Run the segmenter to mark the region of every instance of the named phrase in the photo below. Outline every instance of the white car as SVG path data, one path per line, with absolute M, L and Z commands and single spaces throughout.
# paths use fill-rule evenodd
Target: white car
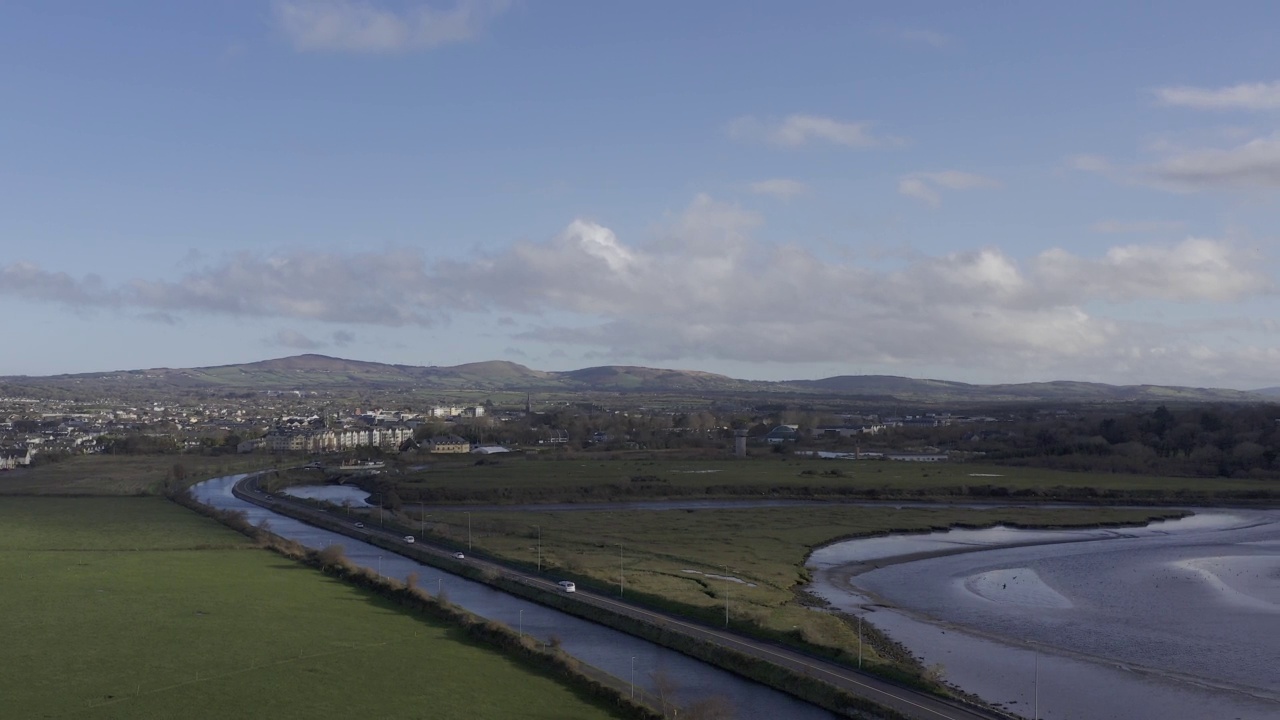
M 363 522 L 356 522 L 355 525 L 356 528 L 363 528 L 365 527 Z
M 576 586 L 574 582 L 568 581 L 561 581 L 557 584 L 566 592 L 569 593 L 576 592 Z
M 464 559 L 465 555 L 461 552 L 457 552 L 453 554 L 453 557 L 457 559 Z
M 407 535 L 403 537 L 404 542 L 411 544 L 415 542 L 415 537 L 411 535 Z

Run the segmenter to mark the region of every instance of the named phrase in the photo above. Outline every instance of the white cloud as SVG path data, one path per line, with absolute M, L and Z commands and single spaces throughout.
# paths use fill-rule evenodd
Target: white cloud
M 1255 138 L 1235 147 L 1186 150 L 1172 150 L 1167 157 L 1138 171 L 1143 180 L 1174 190 L 1187 191 L 1223 189 L 1280 188 L 1280 132 L 1271 136 Z
M 941 199 L 937 192 L 927 183 L 922 179 L 914 177 L 906 177 L 899 180 L 898 188 L 898 192 L 903 195 L 921 200 L 933 206 L 938 206 Z
M 1078 257 L 1060 249 L 1052 249 L 1040 254 L 1033 263 L 1038 279 L 1045 291 L 1075 297 L 1119 301 L 1154 299 L 1181 302 L 1229 302 L 1274 291 L 1274 279 L 1261 269 L 1261 257 L 1243 251 L 1226 241 L 1198 238 L 1189 238 L 1175 245 L 1133 245 L 1113 247 L 1101 258 L 1093 260 Z
M 1107 158 L 1097 155 L 1085 154 L 1073 156 L 1067 159 L 1067 165 L 1073 169 L 1088 172 L 1095 172 L 1104 173 L 1112 170 L 1112 164 Z
M 1108 219 L 1094 223 L 1090 228 L 1092 231 L 1103 234 L 1141 234 L 1174 233 L 1184 229 L 1185 223 L 1178 221 L 1162 221 L 1158 220 L 1138 221 L 1127 221 Z
M 1001 185 L 998 181 L 980 175 L 954 170 L 912 173 L 900 179 L 898 185 L 899 194 L 918 199 L 934 206 L 939 205 L 941 200 L 938 188 L 944 188 L 954 190 L 966 190 L 980 188 L 995 188 Z
M 313 340 L 304 334 L 292 329 L 281 329 L 271 336 L 265 339 L 267 345 L 282 347 L 300 350 L 313 350 L 323 348 L 324 344 Z
M 1280 81 L 1273 82 L 1243 83 L 1231 86 L 1211 89 L 1182 86 L 1159 88 L 1153 92 L 1161 103 L 1167 105 L 1209 110 L 1273 110 L 1280 109 Z
M 472 40 L 481 32 L 487 22 L 506 10 L 509 0 L 459 0 L 447 10 L 420 3 L 397 10 L 382 8 L 374 3 L 360 0 L 277 0 L 274 4 L 274 14 L 279 27 L 298 51 L 393 52 L 425 49 Z
M 1219 372 L 1191 350 L 1210 344 L 1203 337 L 1225 330 L 1187 328 L 1176 322 L 1136 324 L 1124 308 L 1160 307 L 1160 303 L 1232 304 L 1275 292 L 1267 258 L 1220 239 L 1191 238 L 1176 244 L 1124 244 L 1092 257 L 1054 248 L 1024 262 L 996 247 L 902 259 L 894 266 L 819 256 L 802 246 L 766 244 L 752 237 L 762 218 L 741 207 L 700 195 L 643 242 L 629 243 L 601 223 L 580 218 L 546 241 L 522 241 L 477 258 L 431 262 L 416 252 L 239 254 L 171 280 L 139 280 L 117 283 L 47 271 L 28 264 L 0 267 L 0 295 L 63 303 L 79 308 L 113 308 L 185 315 L 211 314 L 382 326 L 428 326 L 462 312 L 488 313 L 515 338 L 572 346 L 576 356 L 586 352 L 651 361 L 821 362 L 1001 370 L 1097 377 L 1099 369 L 1149 380 L 1148 366 L 1165 368 L 1168 373 Z M 1269 357 L 1267 348 L 1223 349 L 1217 358 L 1242 372 L 1272 372 L 1248 359 Z M 281 331 L 272 340 L 295 348 L 318 341 Z M 974 186 L 959 175 L 939 174 L 938 188 Z M 335 345 L 355 338 L 334 333 Z
M 905 142 L 902 138 L 875 135 L 871 131 L 871 124 L 867 122 L 848 122 L 826 117 L 800 114 L 794 114 L 780 120 L 766 120 L 750 116 L 739 117 L 729 124 L 730 137 L 741 140 L 762 141 L 786 147 L 799 147 L 815 142 L 823 142 L 853 148 L 870 148 L 900 145 Z
M 808 188 L 805 184 L 797 180 L 782 178 L 776 178 L 752 183 L 749 188 L 752 193 L 770 196 L 781 199 L 788 199 L 807 192 Z
M 895 33 L 895 37 L 902 41 L 913 44 L 926 45 L 936 49 L 949 48 L 954 42 L 953 38 L 943 33 L 927 29 L 904 29 Z

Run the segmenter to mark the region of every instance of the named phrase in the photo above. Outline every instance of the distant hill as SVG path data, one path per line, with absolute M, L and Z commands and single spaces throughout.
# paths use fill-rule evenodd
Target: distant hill
M 25 388 L 62 393 L 162 392 L 166 390 L 209 391 L 307 390 L 341 392 L 364 390 L 498 390 L 524 392 L 600 392 L 825 395 L 928 403 L 1041 402 L 1255 402 L 1280 398 L 1280 386 L 1251 392 L 1221 389 L 1144 385 L 1121 386 L 1071 381 L 1014 384 L 976 385 L 951 381 L 875 375 L 775 382 L 744 380 L 707 372 L 627 366 L 600 366 L 560 372 L 538 371 L 513 362 L 491 361 L 452 366 L 416 366 L 349 360 L 314 353 L 241 364 L 182 369 L 163 368 L 69 375 L 0 377 L 0 387 L 13 394 Z
M 831 393 L 867 395 L 887 395 L 902 399 L 926 399 L 974 402 L 1052 401 L 1071 402 L 1179 402 L 1256 402 L 1265 398 L 1255 393 L 1228 389 L 1194 388 L 1174 386 L 1140 385 L 1117 386 L 1100 383 L 1065 381 L 1011 384 L 977 385 L 951 381 L 914 379 L 894 376 L 838 376 L 824 379 L 787 381 L 787 385 Z
M 760 391 L 762 385 L 770 384 L 753 381 L 738 380 L 722 375 L 698 371 L 672 370 L 630 366 L 601 366 L 556 373 L 551 373 L 565 382 L 585 388 L 600 390 L 660 391 L 665 390 L 698 390 L 722 392 L 738 389 Z

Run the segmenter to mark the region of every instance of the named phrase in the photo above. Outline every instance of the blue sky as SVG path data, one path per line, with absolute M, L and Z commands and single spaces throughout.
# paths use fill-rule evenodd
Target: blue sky
M 1275 268 L 1280 202 L 1280 51 L 1272 35 L 1280 10 L 1273 2 L 1204 3 L 686 2 L 615 3 L 521 0 L 240 0 L 216 3 L 56 2 L 0 5 L 0 292 L 8 326 L 0 374 L 39 374 L 241 362 L 305 352 L 431 366 L 503 358 L 546 370 L 619 363 L 699 369 L 764 380 L 878 373 L 986 382 L 1068 379 L 1249 388 L 1280 384 L 1280 319 Z

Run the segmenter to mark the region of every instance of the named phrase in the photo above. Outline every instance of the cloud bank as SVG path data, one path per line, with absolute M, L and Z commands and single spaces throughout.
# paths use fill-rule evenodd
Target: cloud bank
M 169 314 L 211 314 L 396 327 L 428 327 L 462 313 L 493 313 L 516 339 L 574 344 L 604 355 L 658 361 L 713 359 L 748 362 L 880 364 L 1020 370 L 1029 367 L 1076 378 L 1136 372 L 1150 378 L 1158 369 L 1215 378 L 1226 371 L 1264 373 L 1259 365 L 1276 352 L 1266 347 L 1225 348 L 1204 338 L 1224 325 L 1192 329 L 1132 317 L 1125 307 L 1163 303 L 1229 306 L 1275 292 L 1275 283 L 1264 257 L 1227 240 L 1191 237 L 1177 242 L 1121 245 L 1091 257 L 1056 247 L 1021 261 L 995 246 L 912 258 L 889 268 L 877 263 L 823 258 L 800 246 L 764 243 L 752 237 L 762 218 L 738 206 L 702 196 L 643 243 L 628 243 L 600 223 L 579 218 L 546 242 L 522 241 L 490 254 L 463 260 L 433 260 L 409 250 L 342 254 L 309 252 L 236 255 L 175 279 L 136 279 L 114 284 L 19 263 L 0 268 L 0 294 L 88 309 L 107 308 Z M 318 341 L 283 330 L 270 340 L 289 347 L 316 347 Z M 341 330 L 332 337 L 336 346 L 355 339 Z

